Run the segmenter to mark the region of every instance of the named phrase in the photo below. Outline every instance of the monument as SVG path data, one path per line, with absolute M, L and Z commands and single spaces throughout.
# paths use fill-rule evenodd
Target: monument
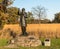
M 39 38 L 35 37 L 34 35 L 29 35 L 27 34 L 27 32 L 26 33 L 27 21 L 26 21 L 26 18 L 27 18 L 27 13 L 25 12 L 25 8 L 22 8 L 22 11 L 20 12 L 20 9 L 19 10 L 18 13 L 20 15 L 20 26 L 21 26 L 22 33 L 21 36 L 17 37 L 16 45 L 18 45 L 18 46 L 23 46 L 23 47 L 35 47 L 35 46 L 38 46 L 41 45 L 41 41 L 39 40 Z M 28 35 L 28 36 L 27 36 Z
M 39 40 L 39 38 L 37 38 L 35 35 L 29 35 L 27 34 L 27 32 L 26 32 L 27 22 L 26 23 L 27 13 L 26 13 L 24 8 L 22 8 L 22 11 L 20 11 L 20 9 L 18 9 L 18 13 L 20 17 L 20 23 L 19 23 L 21 27 L 22 33 L 21 36 L 19 35 L 15 37 L 15 35 L 14 32 L 12 32 L 10 31 L 11 36 L 14 37 L 10 40 L 11 41 L 10 44 L 7 47 L 9 48 L 9 47 L 12 48 L 12 47 L 17 47 L 18 48 L 19 46 L 22 46 L 22 47 L 35 47 L 41 45 L 41 41 Z M 28 36 L 27 35 L 28 35 Z
M 21 13 L 19 9 L 20 20 L 20 24 L 22 32 L 22 35 L 26 36 L 27 35 L 28 35 L 26 31 L 27 23 L 26 19 L 27 17 L 27 13 L 25 12 L 25 8 L 22 8 L 22 9 Z

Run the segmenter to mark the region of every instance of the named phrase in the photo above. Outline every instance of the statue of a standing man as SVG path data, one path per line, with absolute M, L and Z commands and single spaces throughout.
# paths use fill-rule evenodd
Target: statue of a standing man
M 22 35 L 26 36 L 27 34 L 26 30 L 27 24 L 26 20 L 27 16 L 27 13 L 25 12 L 25 8 L 22 8 L 22 11 L 20 13 L 20 22 L 22 33 Z

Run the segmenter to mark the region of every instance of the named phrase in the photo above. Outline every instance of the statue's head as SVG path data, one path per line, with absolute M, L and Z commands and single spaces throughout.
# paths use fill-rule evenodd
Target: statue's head
M 25 8 L 22 8 L 22 12 L 25 12 Z

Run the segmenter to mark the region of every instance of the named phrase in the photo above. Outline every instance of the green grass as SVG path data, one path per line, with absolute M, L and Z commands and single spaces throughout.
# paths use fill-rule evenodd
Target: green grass
M 3 46 L 7 45 L 7 40 L 5 39 L 0 39 L 0 47 Z
M 60 39 L 53 39 L 55 38 L 51 39 L 51 46 L 49 47 L 44 46 L 32 47 L 21 47 L 20 45 L 19 49 L 60 49 Z M 0 46 L 1 47 L 0 49 L 15 49 L 13 48 L 4 48 L 2 46 L 4 46 L 8 44 L 6 42 L 8 41 L 5 39 L 0 39 Z M 44 39 L 41 39 L 41 41 L 44 41 Z

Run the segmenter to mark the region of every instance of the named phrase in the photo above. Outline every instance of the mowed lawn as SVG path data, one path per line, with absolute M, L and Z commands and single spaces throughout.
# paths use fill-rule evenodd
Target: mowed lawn
M 34 47 L 21 47 L 21 45 L 18 49 L 60 49 L 60 39 L 51 39 L 51 46 L 50 47 L 44 46 L 40 45 L 42 46 Z M 7 40 L 5 39 L 0 39 L 0 49 L 16 49 L 18 48 L 3 48 L 3 46 L 9 45 L 7 44 Z M 41 38 L 40 40 L 43 42 L 45 40 Z

